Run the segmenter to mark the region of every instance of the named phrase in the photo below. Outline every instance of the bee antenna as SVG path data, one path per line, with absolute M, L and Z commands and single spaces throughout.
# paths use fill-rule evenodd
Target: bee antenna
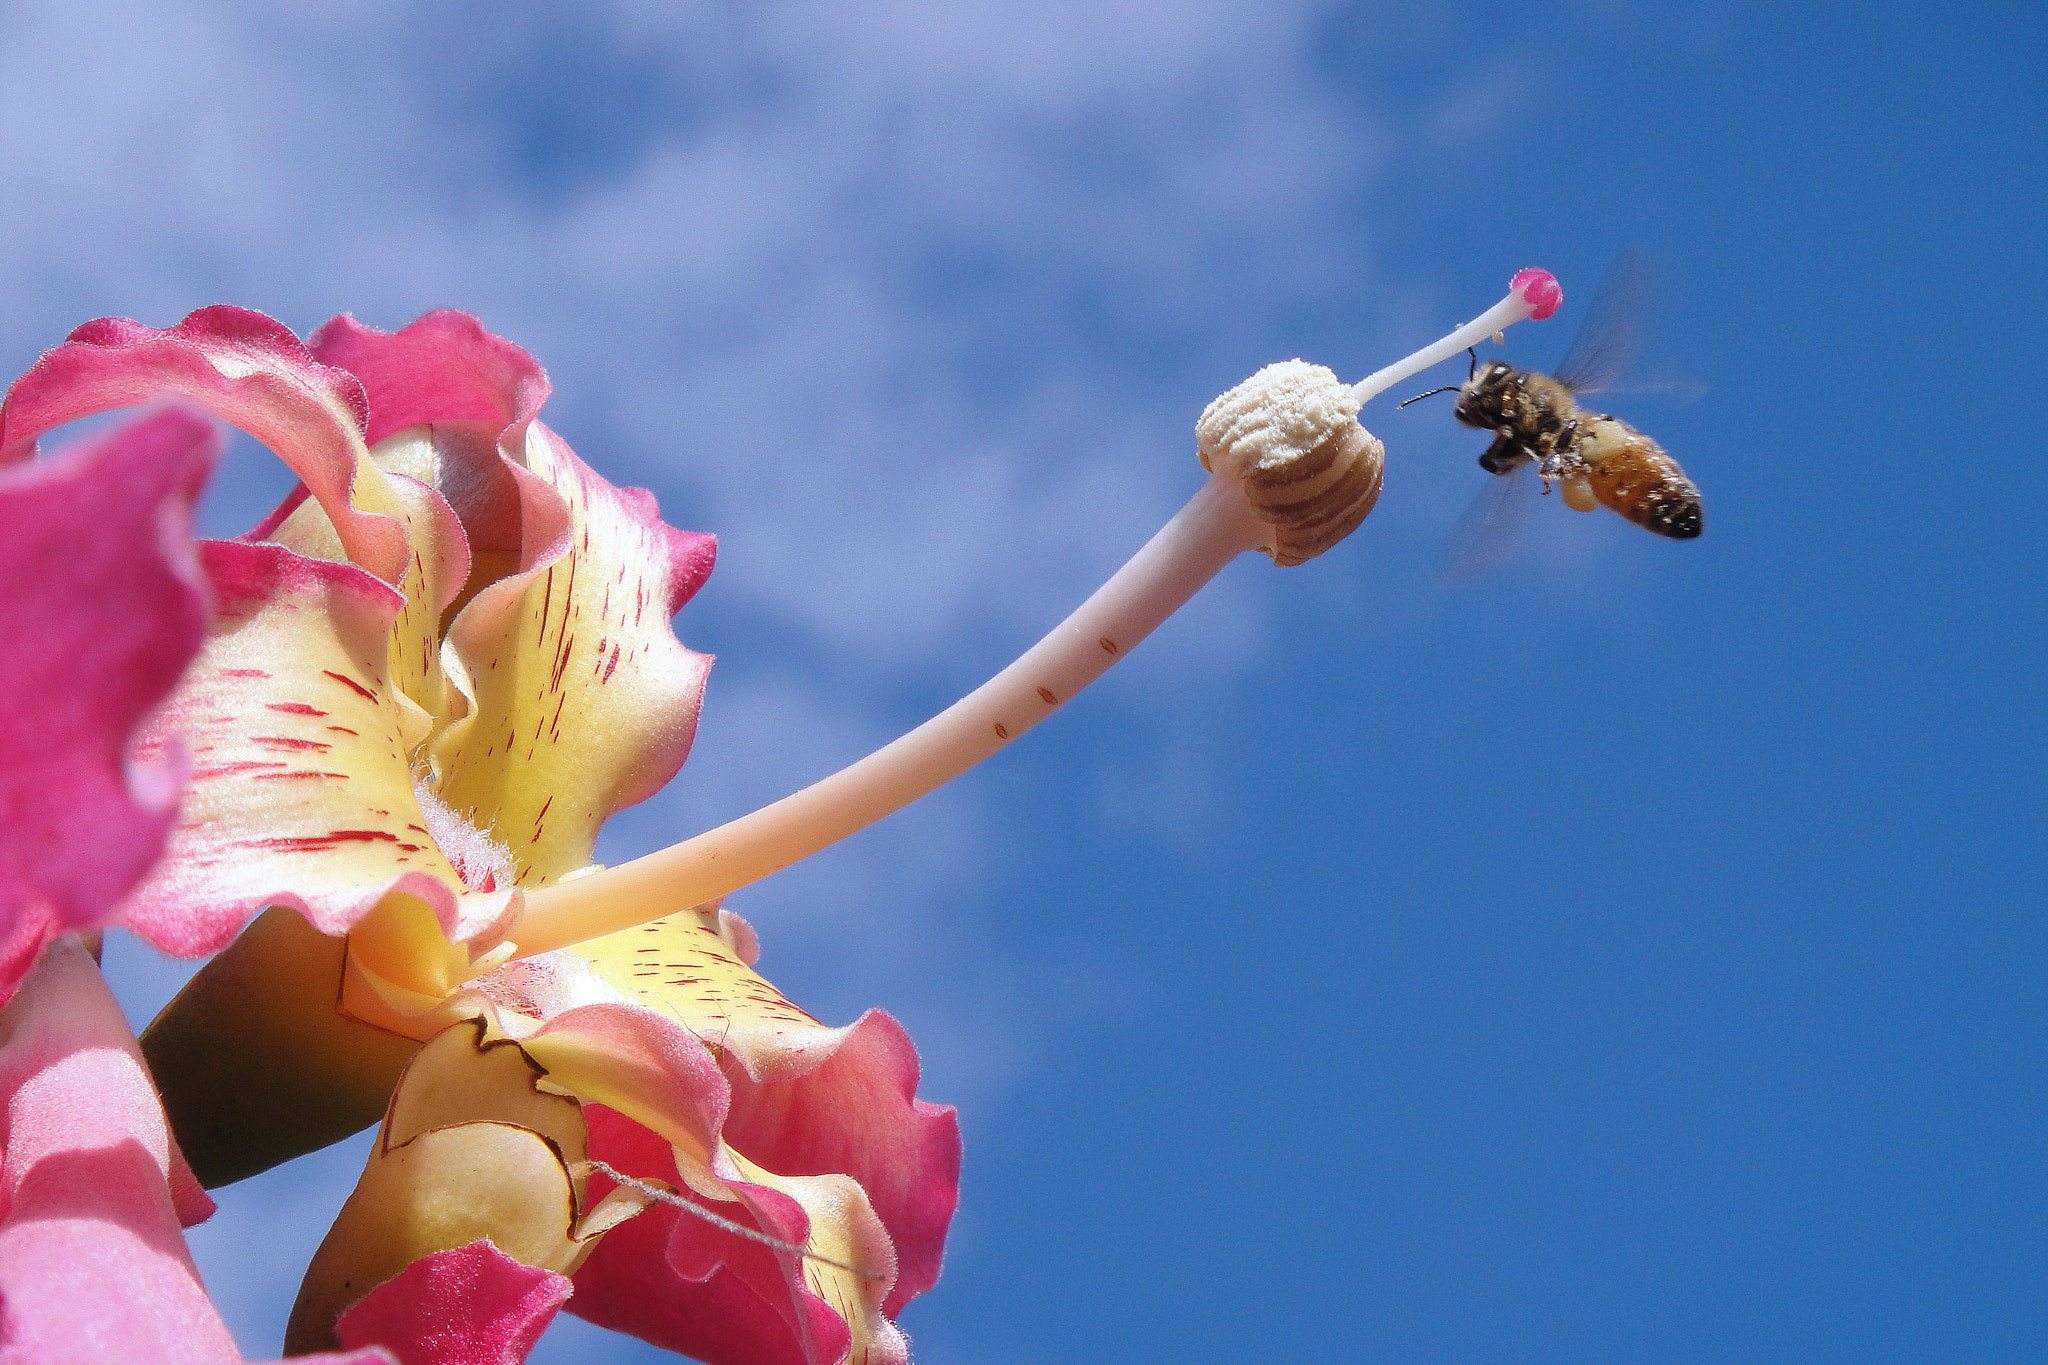
M 1476 348 L 1472 347 L 1467 347 L 1469 360 L 1468 367 L 1468 380 L 1476 374 L 1477 359 Z
M 1403 408 L 1414 402 L 1424 398 L 1447 392 L 1453 392 L 1458 390 L 1463 386 L 1455 385 L 1450 385 L 1431 390 L 1422 394 L 1419 394 L 1404 401 L 1397 406 Z

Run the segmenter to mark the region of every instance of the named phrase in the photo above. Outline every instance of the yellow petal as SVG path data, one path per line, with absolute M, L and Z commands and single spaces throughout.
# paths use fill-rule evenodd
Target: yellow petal
M 358 472 L 352 498 L 359 509 L 376 511 L 402 522 L 412 553 L 398 586 L 405 600 L 389 631 L 387 673 L 393 684 L 428 717 L 443 718 L 449 704 L 439 664 L 441 615 L 463 587 L 473 568 L 466 536 L 454 511 L 435 489 L 441 466 L 429 425 L 417 425 L 387 437 L 371 450 Z M 321 504 L 309 499 L 296 508 L 264 538 L 310 558 L 345 562 L 348 554 Z
M 846 1175 L 782 1176 L 764 1170 L 727 1148 L 748 1183 L 772 1188 L 798 1201 L 811 1222 L 800 1271 L 806 1288 L 833 1308 L 847 1324 L 853 1337 L 849 1361 L 904 1360 L 908 1346 L 899 1330 L 882 1312 L 882 1303 L 895 1276 L 895 1253 L 887 1234 L 858 1182 Z
M 770 1080 L 805 1070 L 802 1055 L 810 1039 L 825 1043 L 843 1031 L 826 1027 L 795 1004 L 749 965 L 753 955 L 752 932 L 742 920 L 710 905 L 576 945 L 564 952 L 625 998 L 677 1022 L 711 1043 L 746 1057 L 756 1078 Z
M 534 566 L 490 585 L 472 598 L 450 626 L 449 641 L 459 662 L 444 660 L 451 684 L 469 698 L 469 714 L 439 731 L 430 745 L 439 793 L 452 809 L 505 842 L 520 866 L 520 885 L 542 885 L 588 865 L 597 830 L 609 813 L 651 794 L 679 765 L 692 733 L 708 658 L 684 649 L 668 623 L 677 601 L 679 534 L 661 524 L 646 497 L 615 489 L 587 469 L 541 423 L 531 425 L 524 449 L 525 497 L 535 476 L 567 505 L 566 532 Z
M 354 567 L 308 559 L 268 545 L 212 543 L 204 547 L 206 566 L 219 598 L 214 628 L 190 680 L 153 727 L 153 736 L 181 735 L 192 757 L 192 776 L 166 858 L 131 909 L 131 918 L 150 927 L 151 941 L 185 955 L 218 950 L 255 911 L 269 904 L 294 905 L 326 933 L 343 933 L 389 891 L 401 891 L 426 901 L 454 937 L 466 938 L 495 925 L 510 912 L 509 892 L 471 894 L 434 841 L 414 790 L 407 738 L 418 710 L 390 686 L 388 638 L 404 602 L 398 592 Z

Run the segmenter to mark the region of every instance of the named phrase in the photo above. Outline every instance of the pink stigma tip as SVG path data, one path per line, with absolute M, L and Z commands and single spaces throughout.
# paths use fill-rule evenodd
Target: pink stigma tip
M 1538 268 L 1527 268 L 1514 275 L 1510 286 L 1511 292 L 1519 293 L 1531 305 L 1531 320 L 1543 320 L 1552 315 L 1561 304 L 1563 296 L 1561 286 L 1548 271 Z

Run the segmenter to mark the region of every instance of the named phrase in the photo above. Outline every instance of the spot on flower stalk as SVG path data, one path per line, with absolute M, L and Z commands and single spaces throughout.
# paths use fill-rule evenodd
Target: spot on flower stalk
M 1072 615 L 987 683 L 910 733 L 820 782 L 713 830 L 633 861 L 531 892 L 504 936 L 523 958 L 629 929 L 688 906 L 709 903 L 843 839 L 959 775 L 1035 725 L 1128 653 L 1238 554 L 1256 549 L 1282 565 L 1296 565 L 1326 551 L 1362 522 L 1378 498 L 1384 446 L 1356 421 L 1361 405 L 1393 385 L 1523 319 L 1549 317 L 1563 296 L 1550 273 L 1532 268 L 1516 274 L 1505 299 L 1444 338 L 1346 388 L 1329 370 L 1296 360 L 1267 367 L 1210 405 L 1197 427 L 1199 457 L 1211 477 L 1177 515 Z

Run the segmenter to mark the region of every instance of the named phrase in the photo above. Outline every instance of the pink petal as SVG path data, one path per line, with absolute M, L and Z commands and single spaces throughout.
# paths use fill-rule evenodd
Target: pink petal
M 609 1232 L 574 1278 L 578 1289 L 571 1311 L 590 1321 L 714 1365 L 831 1365 L 846 1358 L 852 1342 L 849 1326 L 827 1303 L 806 1291 L 793 1294 L 777 1252 L 671 1208 L 657 1205 Z M 601 1106 L 585 1104 L 593 1157 L 637 1176 L 666 1179 L 684 1189 L 668 1143 L 645 1128 Z M 787 1211 L 761 1230 L 801 1244 L 809 1228 L 800 1211 Z M 744 1223 L 752 1220 L 739 1204 L 707 1205 L 719 1215 Z M 602 1175 L 592 1177 L 593 1198 L 605 1187 Z M 759 1191 L 765 1207 L 773 1207 L 774 1191 Z
M 708 1049 L 694 1033 L 663 1016 L 635 1005 L 605 1003 L 569 1008 L 538 1027 L 515 1034 L 531 1056 L 585 1101 L 597 1100 L 619 1107 L 633 1107 L 668 1139 L 706 1152 L 715 1151 L 727 1112 L 728 1083 Z
M 398 582 L 410 558 L 404 528 L 393 518 L 352 507 L 349 494 L 365 449 L 366 400 L 361 382 L 347 372 L 318 363 L 290 331 L 263 314 L 225 305 L 196 310 L 171 329 L 154 329 L 126 319 L 101 319 L 78 327 L 64 343 L 48 352 L 10 388 L 0 408 L 0 465 L 25 460 L 37 436 L 67 421 L 172 394 L 182 397 L 253 434 L 293 468 L 325 509 L 351 559 L 387 582 Z
M 527 472 L 522 462 L 526 430 L 550 391 L 545 372 L 525 350 L 484 330 L 474 317 L 450 309 L 426 314 L 396 333 L 383 333 L 342 314 L 321 327 L 308 343 L 320 361 L 349 370 L 363 382 L 369 399 L 369 438 L 375 442 L 415 424 L 431 424 L 441 470 L 434 483 L 457 511 L 473 549 L 523 552 L 516 568 L 524 570 L 560 555 L 568 546 L 569 510 L 543 479 Z
M 956 1110 L 915 1099 L 919 1070 L 915 1049 L 901 1025 L 886 1014 L 872 1009 L 844 1033 L 837 1046 L 813 1071 L 780 1083 L 753 1081 L 734 1064 L 727 1065 L 732 1088 L 724 1139 L 755 1163 L 782 1174 L 846 1173 L 859 1182 L 894 1243 L 900 1272 L 883 1308 L 891 1316 L 937 1281 L 946 1233 L 956 1205 L 961 1149 Z
M 174 685 L 204 638 L 209 604 L 191 542 L 191 504 L 219 448 L 213 426 L 186 413 L 166 410 L 50 459 L 0 471 L 0 634 L 0 670 L 8 680 L 0 712 L 0 1000 L 27 969 L 47 935 L 104 922 L 112 909 L 156 860 L 175 815 L 184 762 L 170 755 L 156 768 L 129 764 L 130 740 L 137 727 Z
M 372 445 L 394 432 L 418 423 L 477 422 L 501 429 L 535 417 L 551 390 L 545 372 L 528 352 L 486 331 L 475 317 L 452 309 L 427 313 L 395 334 L 364 327 L 348 315 L 337 316 L 312 335 L 308 345 L 317 361 L 355 374 L 366 390 L 369 415 L 367 438 Z
M 855 1313 L 873 1365 L 893 1359 L 902 1339 L 885 1320 L 935 1280 L 957 1189 L 960 1143 L 953 1110 L 916 1101 L 917 1059 L 899 1025 L 875 1011 L 847 1029 L 789 1028 L 787 1057 L 767 1057 L 765 1036 L 742 1046 L 729 1037 L 718 1051 L 726 1059 L 744 1052 L 763 1080 L 736 1059 L 715 1074 L 699 1037 L 650 1009 L 594 1004 L 564 1011 L 521 1041 L 550 1074 L 585 1100 L 592 1155 L 620 1170 L 684 1186 L 669 1147 L 716 1154 L 728 1147 L 786 1184 L 782 1189 L 742 1178 L 722 1155 L 711 1159 L 714 1171 L 744 1202 L 718 1205 L 715 1212 L 801 1246 L 811 1235 L 810 1217 L 788 1193 L 808 1177 L 843 1177 L 857 1186 L 843 1232 L 859 1249 L 852 1260 L 883 1277 L 864 1302 L 859 1294 L 821 1298 L 810 1281 L 816 1268 L 673 1209 L 657 1206 L 609 1232 L 578 1275 L 577 1315 L 719 1365 L 778 1359 L 828 1365 L 845 1357 L 855 1336 L 841 1313 Z M 605 1187 L 593 1176 L 593 1197 Z
M 373 1290 L 339 1320 L 338 1335 L 346 1346 L 384 1345 L 405 1365 L 520 1365 L 573 1289 L 565 1276 L 525 1265 L 497 1250 L 488 1240 L 480 1241 L 425 1257 Z
M 0 1096 L 5 1096 L 5 1155 L 0 1157 L 0 1337 L 9 1360 L 149 1362 L 153 1365 L 236 1363 L 242 1358 L 203 1290 L 182 1238 L 171 1190 L 182 1164 L 131 1033 L 105 982 L 76 939 L 54 942 L 0 1016 Z
M 525 445 L 525 425 L 537 416 L 551 389 L 545 372 L 526 350 L 485 330 L 474 316 L 450 309 L 428 313 L 396 333 L 382 333 L 341 314 L 322 327 L 310 339 L 311 352 L 321 363 L 347 370 L 361 380 L 368 397 L 367 439 L 373 444 L 394 432 L 418 423 L 474 423 L 497 430 L 497 449 L 517 461 Z M 660 526 L 666 534 L 672 571 L 665 596 L 671 616 L 708 575 L 715 544 L 711 536 Z M 627 502 L 634 518 L 652 527 L 661 525 L 652 495 L 641 489 L 616 489 L 567 452 L 566 443 L 549 433 L 579 482 Z M 450 500 L 462 505 L 456 491 L 449 491 Z

